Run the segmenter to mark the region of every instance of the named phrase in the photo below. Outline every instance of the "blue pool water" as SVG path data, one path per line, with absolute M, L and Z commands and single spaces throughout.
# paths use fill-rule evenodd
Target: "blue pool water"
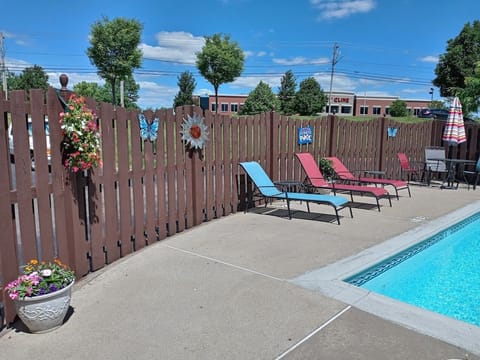
M 350 278 L 344 280 L 350 283 L 389 297 L 463 321 L 480 326 L 480 212 L 396 255 Z

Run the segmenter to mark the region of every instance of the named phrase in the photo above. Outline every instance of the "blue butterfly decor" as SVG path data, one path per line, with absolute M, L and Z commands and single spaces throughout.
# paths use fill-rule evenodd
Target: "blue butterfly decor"
M 397 133 L 398 129 L 399 128 L 389 127 L 387 129 L 387 133 L 388 137 L 395 137 Z
M 140 113 L 138 116 L 140 128 L 140 135 L 143 141 L 148 140 L 152 142 L 156 141 L 158 134 L 159 123 L 159 119 L 155 118 L 151 123 L 148 122 L 144 115 Z

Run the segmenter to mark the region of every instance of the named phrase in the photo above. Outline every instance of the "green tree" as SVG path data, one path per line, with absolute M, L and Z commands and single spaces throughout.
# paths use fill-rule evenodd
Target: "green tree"
M 313 77 L 309 77 L 300 82 L 299 89 L 296 95 L 295 110 L 301 115 L 314 115 L 322 111 L 327 102 L 327 98 L 320 86 L 318 82 Z
M 196 84 L 193 74 L 188 71 L 184 71 L 178 78 L 177 84 L 179 88 L 179 92 L 177 94 L 174 99 L 173 107 L 175 108 L 179 106 L 186 105 L 190 105 L 194 104 L 193 99 L 193 94 Z
M 236 41 L 230 41 L 230 35 L 214 34 L 214 36 L 205 36 L 205 44 L 200 52 L 197 53 L 196 65 L 200 73 L 207 81 L 213 85 L 215 93 L 216 112 L 218 112 L 218 90 L 220 85 L 234 81 L 242 73 L 244 64 L 244 54 Z
M 17 90 L 21 89 L 20 83 L 19 80 L 20 76 L 19 75 L 15 75 L 15 73 L 8 71 L 6 77 L 7 75 L 7 89 L 8 91 L 13 90 Z M 3 84 L 2 86 L 2 90 L 4 90 L 3 88 Z
M 82 81 L 78 83 L 73 86 L 73 91 L 78 95 L 92 98 L 99 102 L 111 102 L 111 94 L 104 87 L 99 85 L 98 83 Z
M 31 89 L 42 89 L 45 91 L 49 88 L 48 80 L 49 78 L 41 66 L 35 65 L 32 67 L 28 67 L 23 70 L 21 74 L 17 75 L 11 72 L 8 72 L 7 77 L 7 86 L 8 90 L 24 90 L 28 92 Z
M 295 111 L 295 103 L 296 81 L 295 76 L 291 70 L 288 70 L 284 75 L 281 80 L 281 85 L 279 88 L 278 97 L 280 104 L 280 111 L 287 115 L 292 115 Z
M 433 84 L 440 88 L 440 95 L 445 97 L 454 96 L 458 89 L 462 89 L 466 86 L 465 81 L 466 77 L 471 77 L 475 75 L 475 69 L 476 65 L 480 59 L 480 21 L 475 20 L 472 25 L 468 23 L 465 25 L 459 35 L 453 39 L 448 40 L 446 52 L 440 56 L 439 62 L 435 69 L 436 78 L 433 80 Z
M 406 102 L 398 99 L 393 101 L 390 107 L 390 115 L 393 117 L 400 117 L 407 116 L 408 113 L 407 106 Z
M 472 113 L 478 112 L 480 105 L 480 62 L 477 62 L 476 68 L 473 76 L 467 76 L 465 79 L 465 88 L 459 89 L 456 93 L 459 97 L 461 101 L 462 105 L 462 109 L 464 113 L 468 116 Z
M 136 103 L 139 97 L 138 92 L 140 87 L 135 81 L 132 74 L 124 79 L 124 108 L 131 109 L 138 108 L 138 105 Z M 118 104 L 120 103 L 120 82 L 117 82 L 115 92 L 112 91 L 111 84 L 107 82 L 104 86 L 108 93 L 112 94 L 115 93 L 116 95 L 115 103 Z M 111 100 L 109 102 L 113 103 Z
M 429 105 L 429 108 L 434 109 L 448 109 L 443 101 L 437 100 L 433 100 L 435 101 L 431 101 Z
M 105 80 L 111 87 L 113 104 L 115 105 L 118 98 L 116 94 L 119 80 L 126 80 L 133 75 L 133 70 L 141 66 L 142 53 L 138 46 L 140 42 L 143 26 L 138 21 L 124 18 L 116 18 L 111 21 L 105 16 L 103 19 L 94 23 L 91 29 L 90 40 L 91 46 L 87 50 L 87 54 L 92 64 L 96 66 L 98 75 Z
M 273 111 L 277 110 L 279 107 L 279 103 L 277 98 L 269 85 L 261 81 L 260 81 L 256 88 L 251 92 L 249 94 L 244 104 L 241 108 L 239 112 L 240 115 L 245 115 Z
M 77 95 L 94 98 L 98 102 L 104 102 L 113 103 L 111 85 L 107 82 L 104 87 L 96 83 L 83 81 L 74 85 L 73 90 Z M 125 108 L 132 109 L 138 108 L 136 102 L 138 98 L 139 85 L 134 80 L 132 76 L 128 76 L 124 83 L 124 104 Z M 120 95 L 120 84 L 118 84 L 115 93 L 117 97 L 115 103 L 119 103 Z

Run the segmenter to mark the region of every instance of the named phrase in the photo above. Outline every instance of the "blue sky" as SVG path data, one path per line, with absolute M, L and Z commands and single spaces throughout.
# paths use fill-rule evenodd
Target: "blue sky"
M 298 84 L 307 77 L 314 76 L 325 93 L 329 92 L 333 46 L 337 43 L 339 53 L 334 74 L 333 91 L 351 91 L 358 94 L 396 96 L 406 99 L 430 99 L 429 93 L 438 56 L 446 51 L 447 41 L 457 36 L 467 22 L 477 20 L 480 13 L 480 2 L 476 0 L 459 0 L 455 2 L 440 0 L 277 0 L 208 0 L 198 1 L 138 0 L 134 2 L 126 0 L 88 0 L 68 2 L 58 0 L 26 1 L 3 1 L 0 28 L 5 38 L 6 65 L 10 71 L 20 71 L 26 66 L 41 65 L 47 73 L 52 86 L 59 87 L 58 77 L 62 72 L 70 76 L 69 88 L 81 81 L 102 82 L 86 54 L 92 24 L 104 16 L 110 19 L 117 17 L 134 18 L 143 24 L 141 47 L 143 54 L 142 68 L 135 71 L 135 78 L 141 88 L 138 104 L 143 108 L 171 107 L 178 88 L 178 75 L 187 70 L 194 74 L 196 82 L 195 94 L 213 93 L 213 88 L 198 72 L 195 66 L 195 53 L 201 50 L 206 36 L 218 33 L 228 34 L 244 51 L 246 58 L 243 74 L 232 83 L 222 85 L 219 92 L 223 94 L 247 94 L 256 87 L 261 80 L 269 84 L 276 94 L 284 72 L 292 69 Z M 438 89 L 434 89 L 434 100 L 440 99 Z

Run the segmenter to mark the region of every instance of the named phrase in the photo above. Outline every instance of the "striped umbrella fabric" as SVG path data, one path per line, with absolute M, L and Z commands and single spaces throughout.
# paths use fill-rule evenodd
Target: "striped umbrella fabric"
M 466 142 L 466 135 L 465 130 L 461 103 L 458 97 L 455 97 L 450 108 L 449 113 L 444 131 L 442 136 L 442 140 L 447 142 L 450 145 L 457 145 L 461 143 Z

